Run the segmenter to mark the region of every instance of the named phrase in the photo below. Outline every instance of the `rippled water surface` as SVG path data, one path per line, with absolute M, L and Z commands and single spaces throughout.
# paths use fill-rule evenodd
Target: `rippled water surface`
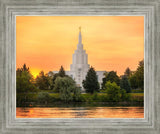
M 142 107 L 30 107 L 22 108 L 24 107 L 20 107 L 16 108 L 16 117 L 19 118 L 144 118 L 144 108 Z

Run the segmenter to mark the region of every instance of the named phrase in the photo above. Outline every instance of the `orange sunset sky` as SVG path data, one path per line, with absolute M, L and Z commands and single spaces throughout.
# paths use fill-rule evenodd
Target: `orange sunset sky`
M 16 64 L 17 68 L 21 67 L 25 62 L 30 68 L 31 73 L 35 76 L 42 70 L 46 73 L 49 71 L 58 70 L 62 64 L 65 70 L 70 70 L 70 65 L 72 62 L 72 55 L 77 46 L 78 42 L 79 26 L 81 26 L 82 40 L 83 45 L 85 50 L 88 55 L 88 63 L 95 68 L 95 70 L 117 71 L 118 75 L 122 75 L 127 67 L 134 71 L 138 67 L 138 62 L 144 58 L 144 16 L 16 16 Z

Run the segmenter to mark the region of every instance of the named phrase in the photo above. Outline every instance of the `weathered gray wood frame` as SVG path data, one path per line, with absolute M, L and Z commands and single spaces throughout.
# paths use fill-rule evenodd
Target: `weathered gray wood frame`
M 160 80 L 160 23 L 160 0 L 92 0 L 88 1 L 82 0 L 51 0 L 29 0 L 31 1 L 23 0 L 1 0 L 0 3 L 0 72 L 0 133 L 4 134 L 6 133 L 17 134 L 30 133 L 34 134 L 49 133 L 61 134 L 65 133 L 69 134 L 76 133 L 86 133 L 90 134 L 94 133 L 121 134 L 135 134 L 133 133 L 142 134 L 160 134 L 160 84 L 159 80 Z M 145 111 L 145 117 L 142 119 L 98 119 L 100 118 L 94 119 L 76 119 L 72 118 L 68 119 L 16 119 L 16 107 L 15 103 L 16 99 L 16 94 L 15 90 L 16 84 L 16 72 L 15 74 L 16 66 L 16 32 L 15 21 L 17 15 L 59 15 L 63 16 L 70 15 L 96 16 L 101 15 L 107 16 L 108 15 L 136 15 L 145 17 L 145 53 L 144 57 L 145 65 Z

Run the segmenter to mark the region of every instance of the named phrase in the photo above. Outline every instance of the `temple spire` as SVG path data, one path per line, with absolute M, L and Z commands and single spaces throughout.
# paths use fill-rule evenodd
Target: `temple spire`
M 81 32 L 81 25 L 79 28 L 79 32 Z
M 81 31 L 81 27 L 79 27 L 79 44 L 82 44 L 82 40 Z

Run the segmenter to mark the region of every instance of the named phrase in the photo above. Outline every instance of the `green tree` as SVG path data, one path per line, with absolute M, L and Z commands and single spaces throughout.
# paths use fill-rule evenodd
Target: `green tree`
M 55 85 L 55 81 L 57 77 L 68 77 L 65 73 L 65 71 L 63 67 L 64 66 L 61 66 L 58 73 L 57 73 L 53 75 L 52 79 L 53 89 Z
M 104 89 L 105 88 L 106 80 L 108 73 L 109 72 L 106 72 L 103 74 L 104 78 L 102 78 L 101 89 Z
M 53 90 L 54 87 L 53 82 L 54 73 L 51 71 L 46 74 L 44 75 L 47 77 L 47 81 L 49 82 L 46 82 L 50 85 L 48 85 L 50 90 Z
M 107 81 L 105 85 L 106 89 L 105 87 L 105 90 L 107 94 L 108 100 L 111 101 L 115 102 L 120 101 L 121 97 L 121 91 L 120 86 L 118 86 L 115 82 L 111 83 L 110 81 Z
M 137 83 L 139 88 L 144 89 L 144 60 L 142 60 L 141 62 L 140 60 L 138 67 L 136 71 L 136 75 L 135 73 L 137 79 Z
M 21 69 L 22 71 L 26 71 L 29 72 L 29 67 L 25 66 L 27 65 L 25 63 Z
M 139 88 L 143 90 L 144 88 L 144 60 L 140 61 L 136 71 L 133 73 L 132 74 L 129 78 L 130 84 L 131 84 L 131 88 L 134 89 Z
M 58 73 L 57 73 L 55 74 L 54 75 L 52 79 L 53 86 L 53 90 L 55 86 L 55 81 L 57 77 L 59 77 Z
M 58 77 L 55 79 L 54 90 L 53 88 L 54 92 L 59 93 L 60 92 L 60 88 L 62 88 L 63 84 L 62 86 L 63 78 L 62 77 Z
M 35 90 L 36 88 L 34 84 L 34 80 L 32 74 L 30 72 L 29 67 L 25 66 L 27 65 L 25 63 L 22 68 L 18 68 L 16 71 L 16 94 L 17 92 L 16 98 L 16 102 L 17 106 L 24 106 L 28 105 L 25 103 L 31 99 L 31 96 L 27 93 L 29 92 L 33 92 L 37 91 Z
M 129 67 L 127 67 L 124 73 L 124 76 L 125 74 L 128 78 L 130 76 L 132 72 L 131 71 Z
M 132 89 L 137 89 L 138 87 L 137 81 L 137 77 L 136 77 L 135 73 L 133 74 L 129 77 L 129 81 Z
M 120 85 L 121 89 L 125 89 L 127 93 L 130 93 L 131 91 L 131 87 L 127 76 L 125 75 L 123 76 L 122 77 L 120 81 Z
M 66 76 L 65 71 L 62 65 L 58 73 L 58 76 L 63 77 L 65 77 Z
M 65 82 L 68 82 L 68 87 L 70 87 L 70 88 L 75 87 L 76 88 L 76 82 L 71 77 L 60 77 L 58 76 L 55 81 L 54 88 L 53 90 L 54 90 L 54 92 L 56 92 L 56 93 L 60 93 L 60 91 L 63 86 L 63 84 L 65 84 Z M 66 88 L 67 86 L 64 85 L 64 88 Z M 67 84 L 67 83 L 66 84 Z
M 31 91 L 30 92 L 35 90 L 33 75 L 31 74 L 29 68 L 28 69 L 25 63 L 22 68 L 18 68 L 16 71 L 16 89 L 17 93 L 27 92 Z
M 102 85 L 102 89 L 106 88 L 105 87 L 105 85 L 107 81 L 114 82 L 118 85 L 120 84 L 120 79 L 118 75 L 117 76 L 117 72 L 113 71 L 111 71 L 101 80 L 103 80 Z
M 50 79 L 52 79 L 47 75 L 49 74 L 44 74 L 44 73 L 42 70 L 37 77 L 36 80 L 36 84 L 39 89 L 43 90 L 47 90 L 51 89 L 51 85 L 52 87 L 51 83 L 52 84 Z
M 60 93 L 60 97 L 62 101 L 67 102 L 71 101 L 73 100 L 73 96 L 72 94 L 74 89 L 75 91 L 76 87 L 77 89 L 75 81 L 71 78 L 69 77 L 57 77 L 55 81 L 55 85 L 54 90 Z
M 83 86 L 86 90 L 87 94 L 88 93 L 94 94 L 92 93 L 97 92 L 99 91 L 99 85 L 97 76 L 95 71 L 93 67 L 92 67 L 88 70 L 85 80 L 83 80 Z

